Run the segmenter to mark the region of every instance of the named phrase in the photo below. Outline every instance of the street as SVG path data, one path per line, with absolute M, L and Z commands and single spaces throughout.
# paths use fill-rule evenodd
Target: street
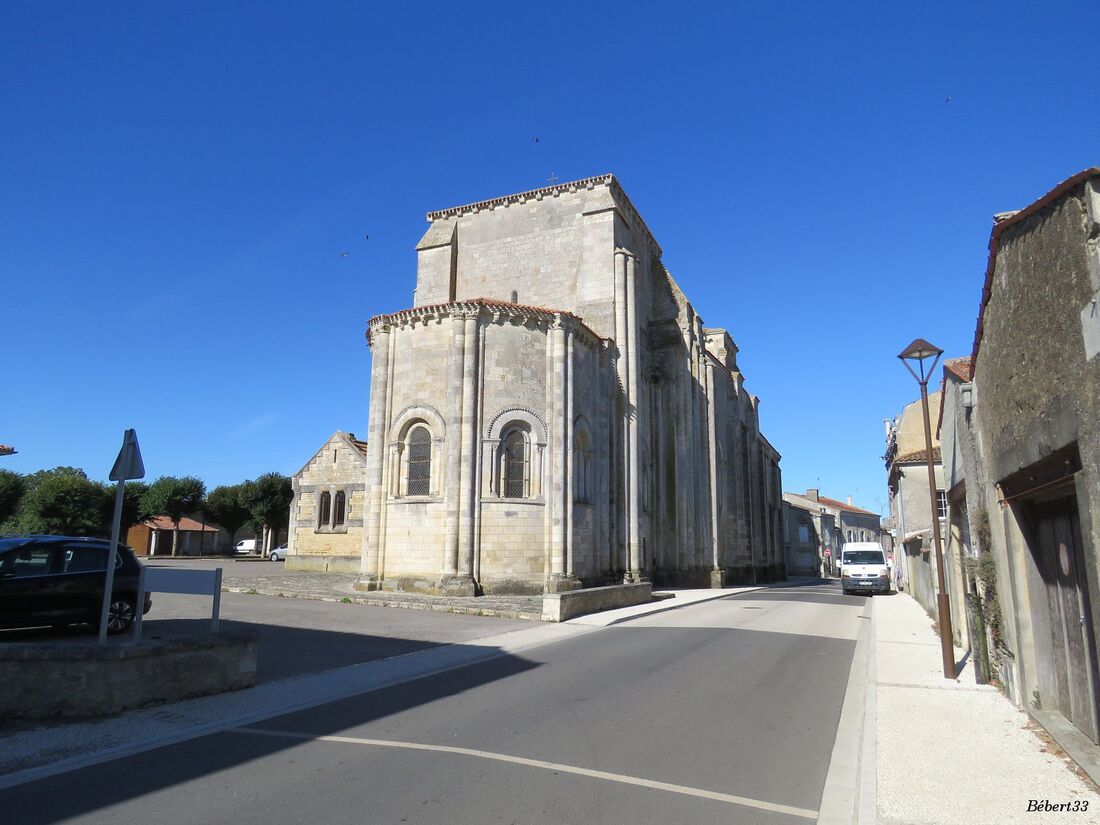
M 606 627 L 578 625 L 575 635 L 461 668 L 6 789 L 0 795 L 5 818 L 19 823 L 280 822 L 462 823 L 814 822 L 821 801 L 857 638 L 865 625 L 865 598 L 842 596 L 834 584 L 758 590 L 618 621 Z

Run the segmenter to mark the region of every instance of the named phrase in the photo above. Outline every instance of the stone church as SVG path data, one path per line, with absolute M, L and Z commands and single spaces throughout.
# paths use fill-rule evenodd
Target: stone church
M 734 342 L 725 329 L 707 327 L 662 263 L 662 249 L 614 176 L 604 175 L 428 213 L 429 228 L 417 246 L 417 279 L 412 308 L 370 319 L 367 335 L 372 361 L 360 589 L 400 588 L 459 594 L 556 591 L 625 581 L 652 580 L 656 585 L 710 586 L 783 578 L 779 455 L 759 430 L 758 399 L 746 391 Z

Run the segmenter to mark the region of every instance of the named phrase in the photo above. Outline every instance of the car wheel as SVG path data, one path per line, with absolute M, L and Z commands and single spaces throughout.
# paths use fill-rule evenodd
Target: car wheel
M 109 635 L 115 635 L 127 631 L 132 625 L 135 619 L 136 613 L 135 603 L 132 597 L 114 597 L 109 606 L 107 625 L 107 631 Z

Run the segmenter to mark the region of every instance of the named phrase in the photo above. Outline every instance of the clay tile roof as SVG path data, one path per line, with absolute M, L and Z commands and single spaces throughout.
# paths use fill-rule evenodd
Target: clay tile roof
M 353 445 L 362 455 L 366 456 L 368 444 L 364 441 L 354 438 L 349 435 L 349 440 Z
M 880 515 L 861 508 L 850 505 L 845 502 L 819 495 L 818 502 L 830 507 L 850 512 L 877 516 Z
M 906 463 L 927 462 L 926 454 L 926 449 L 921 449 L 897 456 L 893 459 L 893 464 Z M 932 457 L 934 462 L 941 462 L 941 448 L 937 446 L 932 449 Z
M 371 328 L 385 321 L 395 321 L 405 317 L 425 315 L 450 307 L 476 306 L 496 308 L 523 314 L 534 314 L 546 317 L 560 316 L 572 319 L 588 334 L 598 341 L 603 339 L 587 326 L 579 316 L 570 311 L 546 307 L 521 304 L 494 298 L 477 297 L 435 304 L 412 307 L 394 313 L 374 315 L 368 322 L 367 339 L 369 344 L 372 335 Z
M 964 382 L 970 382 L 973 373 L 972 366 L 972 362 L 970 357 L 962 357 L 944 361 L 944 369 L 950 372 Z
M 971 357 L 971 374 L 976 369 L 984 328 L 984 319 L 985 311 L 992 293 L 992 284 L 999 244 L 1002 234 L 1008 229 L 1025 220 L 1067 194 L 1088 179 L 1100 176 L 1100 167 L 1092 167 L 1079 172 L 1056 186 L 1046 194 L 1023 209 L 1015 212 L 999 213 L 990 236 L 987 266 L 980 302 Z
M 186 517 L 182 517 L 179 524 L 179 529 L 184 532 L 218 532 L 218 528 L 208 524 L 204 525 L 196 520 Z M 144 522 L 145 525 L 153 529 L 164 530 L 172 530 L 174 526 L 171 520 L 168 516 L 157 516 Z

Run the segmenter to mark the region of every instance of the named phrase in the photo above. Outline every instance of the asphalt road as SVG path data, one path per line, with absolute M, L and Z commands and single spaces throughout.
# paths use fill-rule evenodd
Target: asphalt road
M 0 791 L 4 820 L 26 824 L 66 821 L 85 823 L 297 823 L 808 823 L 817 817 L 865 599 L 842 596 L 834 584 L 750 593 L 651 614 L 475 665 Z

